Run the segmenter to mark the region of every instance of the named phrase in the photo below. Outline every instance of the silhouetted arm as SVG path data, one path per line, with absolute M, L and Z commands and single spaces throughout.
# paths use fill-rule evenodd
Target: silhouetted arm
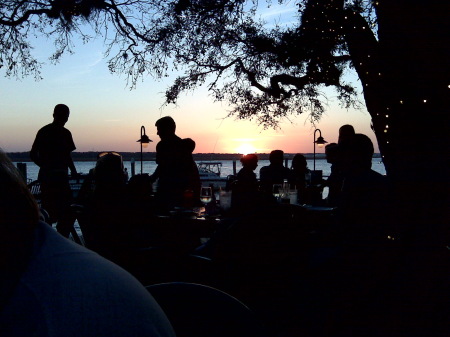
M 36 138 L 32 146 L 30 153 L 30 157 L 35 164 L 40 167 L 41 167 L 41 163 L 42 165 L 40 158 L 39 151 L 37 143 L 37 138 Z
M 69 168 L 71 172 L 71 175 L 76 175 L 78 174 L 72 158 L 70 154 L 69 153 L 68 164 Z
M 152 183 L 156 181 L 159 178 L 160 174 L 160 166 L 158 165 L 154 172 L 150 177 Z

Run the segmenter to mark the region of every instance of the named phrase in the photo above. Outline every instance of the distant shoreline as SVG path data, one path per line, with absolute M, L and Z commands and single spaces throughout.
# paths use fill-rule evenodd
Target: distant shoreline
M 243 154 L 217 153 L 194 153 L 193 156 L 195 161 L 203 161 L 240 160 Z M 98 153 L 103 151 L 93 152 L 73 152 L 72 157 L 74 161 L 96 161 Z M 11 152 L 6 155 L 14 162 L 32 162 L 29 156 L 29 152 Z M 124 161 L 130 161 L 133 159 L 137 161 L 140 160 L 141 152 L 119 152 L 122 156 Z M 156 157 L 156 152 L 144 152 L 142 155 L 144 161 L 154 161 Z M 267 153 L 257 153 L 259 160 L 269 160 L 269 154 Z M 316 153 L 316 159 L 325 159 L 325 153 Z M 295 153 L 285 153 L 285 159 L 291 159 L 294 157 Z M 314 155 L 313 153 L 302 153 L 308 159 L 313 159 Z M 375 153 L 373 157 L 376 158 L 381 158 L 380 153 Z

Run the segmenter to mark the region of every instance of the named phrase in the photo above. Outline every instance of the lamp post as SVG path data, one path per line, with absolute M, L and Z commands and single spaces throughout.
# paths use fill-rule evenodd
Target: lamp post
M 320 129 L 316 129 L 315 128 L 313 141 L 314 145 L 314 155 L 313 159 L 314 167 L 314 172 L 315 170 L 315 163 L 316 147 L 316 143 L 319 147 L 323 147 L 327 142 L 328 141 L 325 141 L 321 134 L 321 130 Z M 317 130 L 319 133 L 319 138 L 318 136 L 316 140 L 316 134 Z
M 140 138 L 137 142 L 141 143 L 140 144 L 141 170 L 141 175 L 143 172 L 143 148 L 147 148 L 148 144 L 153 141 L 146 135 L 145 131 L 145 127 L 143 126 L 141 126 L 140 134 Z

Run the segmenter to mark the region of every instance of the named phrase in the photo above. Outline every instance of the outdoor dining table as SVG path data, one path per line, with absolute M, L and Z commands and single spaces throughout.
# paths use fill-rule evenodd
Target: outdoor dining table
M 194 249 L 209 239 L 214 232 L 221 221 L 219 215 L 211 216 L 203 213 L 197 208 L 191 209 L 180 209 L 172 211 L 167 214 L 160 214 L 156 216 L 152 224 L 153 232 L 160 245 L 168 247 L 174 247 L 187 250 Z

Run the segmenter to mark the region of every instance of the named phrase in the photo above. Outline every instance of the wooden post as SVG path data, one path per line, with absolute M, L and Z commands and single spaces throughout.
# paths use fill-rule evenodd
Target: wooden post
M 236 160 L 233 160 L 233 175 L 234 175 L 238 174 L 235 172 L 237 172 L 236 167 Z
M 21 175 L 26 183 L 27 183 L 27 164 L 25 163 L 17 163 L 17 167 Z
M 135 176 L 135 162 L 134 158 L 131 158 L 131 175 L 132 177 Z

